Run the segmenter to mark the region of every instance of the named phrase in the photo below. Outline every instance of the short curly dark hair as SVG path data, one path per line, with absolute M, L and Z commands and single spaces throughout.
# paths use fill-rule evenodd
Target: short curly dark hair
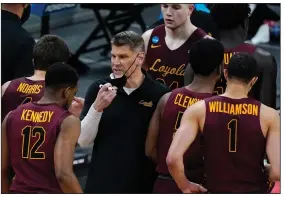
M 224 48 L 222 44 L 217 40 L 213 39 L 202 39 L 194 44 L 194 45 L 190 51 L 189 56 L 189 62 L 193 71 L 196 75 L 206 76 L 210 76 L 214 71 L 218 71 L 218 69 L 222 63 L 224 56 Z
M 228 77 L 229 79 L 234 78 L 246 83 L 250 82 L 253 77 L 258 77 L 259 73 L 259 68 L 256 59 L 251 55 L 247 53 L 235 53 L 231 58 L 228 67 Z
M 235 28 L 239 26 L 240 25 L 244 24 L 244 21 L 250 16 L 251 10 L 249 6 L 249 4 L 222 4 L 218 3 L 220 4 L 211 4 L 210 7 L 211 15 L 213 19 L 217 25 L 220 30 L 226 30 Z

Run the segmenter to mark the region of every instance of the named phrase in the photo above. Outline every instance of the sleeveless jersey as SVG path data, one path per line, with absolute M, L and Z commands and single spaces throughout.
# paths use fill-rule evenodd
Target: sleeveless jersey
M 171 90 L 185 86 L 184 85 L 184 75 L 185 69 L 189 63 L 189 59 L 188 54 L 190 50 L 194 43 L 202 39 L 206 34 L 203 30 L 199 28 L 195 30 L 192 34 L 187 40 L 187 41 L 178 48 L 174 50 L 170 50 L 167 46 L 165 40 L 166 33 L 165 30 L 165 25 L 161 25 L 153 29 L 148 45 L 146 58 L 145 62 L 148 72 L 152 78 L 159 81 L 165 85 L 171 88 Z
M 6 115 L 11 111 L 17 108 L 19 105 L 33 101 L 37 101 L 40 100 L 43 95 L 44 91 L 43 92 L 45 80 L 37 81 L 33 81 L 23 77 L 24 78 L 19 78 L 11 81 L 4 94 L 2 98 L 2 104 L 1 117 L 2 121 L 3 121 Z
M 62 192 L 56 178 L 54 166 L 54 150 L 58 134 L 59 134 L 62 121 L 71 114 L 68 111 L 55 104 L 39 104 L 32 102 L 20 106 L 15 110 L 11 112 L 7 120 L 6 128 L 7 134 L 9 154 L 12 168 L 15 175 L 10 188 L 10 191 L 14 193 L 62 193 Z
M 229 49 L 225 49 L 224 56 L 224 65 L 223 63 L 224 69 L 227 69 L 228 65 L 233 54 L 241 52 L 247 53 L 251 55 L 253 55 L 256 50 L 256 46 L 250 45 L 252 44 L 243 43 L 233 48 Z M 226 81 L 223 74 L 222 74 L 221 78 L 216 84 L 214 93 L 217 95 L 220 95 L 224 93 L 226 89 Z M 249 95 L 252 96 L 252 94 Z
M 160 123 L 160 130 L 158 138 L 157 151 L 157 166 L 156 171 L 163 175 L 169 175 L 168 168 L 166 162 L 166 157 L 172 141 L 174 134 L 179 127 L 182 116 L 187 107 L 188 107 L 202 99 L 207 98 L 212 96 L 212 94 L 203 93 L 199 93 L 193 92 L 184 87 L 173 90 L 167 102 L 163 112 L 162 119 Z M 199 183 L 203 182 L 203 157 L 201 149 L 201 141 L 200 136 L 197 136 L 193 144 L 189 148 L 185 154 L 184 159 L 186 173 L 190 180 Z
M 210 193 L 264 193 L 271 189 L 272 184 L 270 182 L 267 174 L 264 170 L 264 160 L 266 145 L 266 139 L 263 135 L 260 124 L 260 115 L 259 117 L 261 103 L 260 102 L 250 98 L 236 99 L 220 96 L 216 96 L 205 99 L 206 109 L 206 116 L 203 130 L 204 144 L 204 162 L 206 178 L 205 188 L 207 188 Z

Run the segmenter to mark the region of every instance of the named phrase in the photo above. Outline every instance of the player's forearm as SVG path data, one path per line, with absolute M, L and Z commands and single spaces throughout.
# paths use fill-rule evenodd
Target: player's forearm
M 268 172 L 269 179 L 272 181 L 280 181 L 280 173 L 278 173 L 274 170 L 270 164 L 265 164 L 266 171 Z M 281 170 L 277 171 L 280 172 L 280 171 Z
M 67 193 L 83 193 L 83 191 L 74 173 L 70 173 L 70 174 L 61 175 L 58 177 L 57 177 L 59 185 L 60 185 L 62 192 Z
M 156 164 L 157 162 L 157 156 L 156 151 L 157 151 L 156 147 L 152 147 L 151 149 L 146 150 L 146 156 L 150 157 Z
M 98 112 L 93 108 L 95 107 L 91 106 L 88 113 L 85 117 L 81 122 L 81 133 L 78 140 L 78 144 L 82 147 L 88 146 L 89 145 L 93 143 L 97 134 L 100 121 L 101 120 L 102 112 Z
M 4 172 L 2 169 L 1 174 L 1 193 L 9 193 L 10 182 L 9 181 L 8 176 L 8 172 Z
M 170 173 L 173 178 L 180 189 L 183 191 L 183 189 L 187 188 L 188 184 L 188 180 L 185 175 L 184 168 L 183 159 L 182 157 L 178 158 L 175 158 L 168 155 L 167 160 L 167 165 Z

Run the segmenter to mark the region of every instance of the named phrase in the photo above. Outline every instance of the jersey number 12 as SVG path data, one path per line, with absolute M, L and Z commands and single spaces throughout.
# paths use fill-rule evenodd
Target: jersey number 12
M 43 152 L 38 152 L 38 150 L 43 143 L 44 143 L 45 139 L 46 132 L 44 128 L 40 126 L 36 126 L 32 128 L 31 126 L 27 126 L 23 129 L 22 130 L 22 134 L 23 138 L 22 139 L 22 158 L 33 159 L 45 159 L 45 153 Z M 31 144 L 31 137 L 37 137 L 37 141 L 35 143 Z M 32 146 L 31 148 L 29 147 Z

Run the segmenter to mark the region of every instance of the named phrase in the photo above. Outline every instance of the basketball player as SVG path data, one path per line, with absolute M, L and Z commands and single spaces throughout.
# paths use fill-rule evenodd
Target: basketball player
M 33 76 L 20 78 L 10 81 L 6 82 L 2 87 L 2 99 L 1 122 L 8 113 L 12 110 L 16 109 L 19 105 L 32 101 L 38 101 L 42 97 L 44 92 L 43 90 L 46 71 L 51 64 L 58 62 L 66 62 L 70 55 L 69 49 L 62 39 L 54 35 L 45 35 L 36 43 L 33 50 L 34 66 L 35 70 Z
M 165 24 L 149 30 L 144 33 L 143 36 L 147 53 L 144 67 L 152 77 L 152 78 L 161 82 L 173 90 L 174 89 L 184 86 L 184 75 L 185 69 L 188 64 L 188 54 L 193 44 L 206 36 L 206 33 L 201 29 L 193 25 L 190 21 L 190 16 L 194 8 L 194 4 L 162 4 L 161 8 Z
M 223 60 L 224 48 L 220 42 L 216 40 L 204 39 L 199 41 L 193 46 L 189 55 L 189 60 L 194 72 L 194 79 L 191 84 L 182 88 L 175 89 L 172 93 L 165 94 L 160 100 L 149 126 L 146 143 L 146 155 L 152 157 L 157 164 L 156 170 L 159 175 L 155 183 L 154 189 L 153 193 L 179 193 L 183 192 L 179 189 L 170 175 L 166 163 L 166 157 L 174 134 L 178 127 L 183 114 L 187 107 L 198 101 L 212 96 L 215 84 L 211 82 L 219 79 L 221 71 L 221 65 Z M 193 182 L 200 183 L 204 180 L 203 171 L 203 154 L 200 145 L 200 136 L 196 138 L 194 143 L 186 153 L 185 162 L 187 174 Z
M 78 75 L 72 67 L 63 63 L 57 63 L 46 71 L 44 95 L 38 102 L 31 102 L 20 106 L 5 117 L 2 126 L 2 150 L 1 189 L 3 193 L 82 193 L 82 190 L 76 177 L 73 171 L 73 163 L 75 146 L 80 134 L 80 120 L 69 112 L 68 109 L 77 90 Z M 15 175 L 10 186 L 8 179 L 9 167 L 13 169 Z
M 191 188 L 196 186 L 188 181 L 184 174 L 183 160 L 183 155 L 186 150 L 192 143 L 200 131 L 203 135 L 204 139 L 204 162 L 206 178 L 205 188 L 211 193 L 269 193 L 273 185 L 271 181 L 276 181 L 280 179 L 280 117 L 276 110 L 265 105 L 256 100 L 248 97 L 248 93 L 257 80 L 258 72 L 258 67 L 257 62 L 254 57 L 244 53 L 238 53 L 232 56 L 227 69 L 224 70 L 224 74 L 227 81 L 227 88 L 224 94 L 206 99 L 193 105 L 186 110 L 181 121 L 181 125 L 175 135 L 167 157 L 167 163 L 171 174 L 174 178 L 180 189 L 187 192 L 196 192 Z M 265 169 L 263 160 L 266 153 L 270 161 L 270 167 Z
M 224 68 L 226 69 L 229 63 L 231 57 L 234 53 L 241 52 L 246 52 L 254 56 L 259 66 L 260 74 L 259 79 L 253 88 L 249 95 L 249 96 L 254 98 L 260 101 L 264 104 L 275 109 L 276 105 L 276 88 L 277 66 L 275 59 L 271 54 L 253 45 L 245 43 L 244 42 L 247 36 L 249 19 L 250 13 L 250 9 L 249 4 L 214 4 L 210 7 L 212 18 L 216 23 L 220 31 L 220 42 L 224 45 L 225 49 L 224 58 Z M 215 93 L 219 94 L 223 94 L 226 88 L 226 81 L 223 76 L 220 81 L 216 84 Z M 187 84 L 191 82 L 188 80 Z

